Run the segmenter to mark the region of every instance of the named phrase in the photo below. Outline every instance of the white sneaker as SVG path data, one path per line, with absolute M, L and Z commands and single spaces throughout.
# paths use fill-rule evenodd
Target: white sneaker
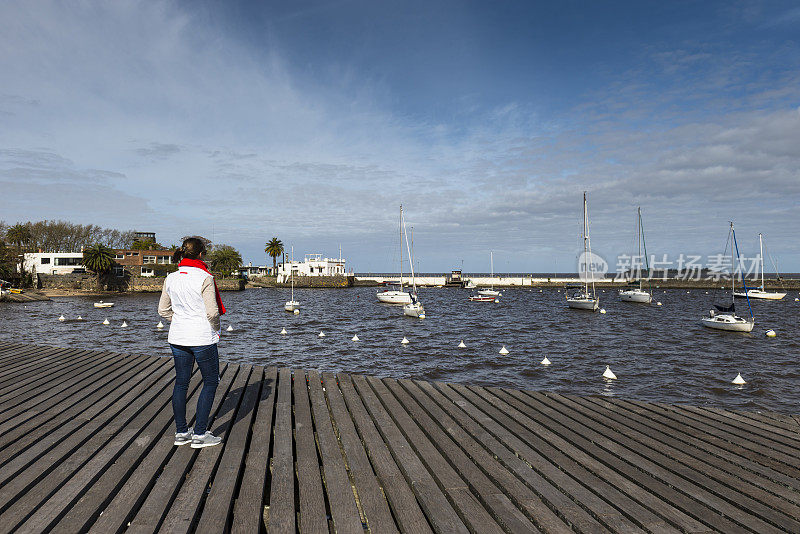
M 193 428 L 188 428 L 187 432 L 183 433 L 176 433 L 174 443 L 175 446 L 179 446 L 191 443 L 193 435 Z
M 199 435 L 193 434 L 191 441 L 191 448 L 201 448 L 219 445 L 222 441 L 222 437 L 217 437 L 210 433 L 211 432 L 206 431 L 203 435 Z

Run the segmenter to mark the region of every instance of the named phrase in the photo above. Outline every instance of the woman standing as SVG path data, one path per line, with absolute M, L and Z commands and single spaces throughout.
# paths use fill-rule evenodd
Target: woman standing
M 209 416 L 219 379 L 219 361 L 217 344 L 220 337 L 220 315 L 225 313 L 214 279 L 203 260 L 206 251 L 204 243 L 199 238 L 188 238 L 174 254 L 173 261 L 178 262 L 178 271 L 169 274 L 166 278 L 159 303 L 158 314 L 171 322 L 168 339 L 174 358 L 176 377 L 172 399 L 173 410 L 176 426 L 175 445 L 191 444 L 191 448 L 201 448 L 220 444 L 222 439 L 211 434 L 207 429 Z M 188 428 L 186 418 L 186 395 L 195 360 L 201 372 L 203 386 L 197 401 L 195 429 Z

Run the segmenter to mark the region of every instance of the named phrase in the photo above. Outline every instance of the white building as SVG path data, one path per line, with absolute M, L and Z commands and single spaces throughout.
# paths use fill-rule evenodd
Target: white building
M 57 252 L 24 253 L 24 268 L 26 272 L 36 274 L 67 274 L 75 272 L 82 273 L 86 272 L 86 268 L 83 264 L 83 254 L 80 252 L 73 253 Z
M 345 259 L 341 258 L 337 259 L 322 258 L 322 254 L 306 254 L 304 261 L 291 261 L 278 265 L 277 283 L 287 283 L 290 279 L 291 275 L 298 276 L 346 276 Z

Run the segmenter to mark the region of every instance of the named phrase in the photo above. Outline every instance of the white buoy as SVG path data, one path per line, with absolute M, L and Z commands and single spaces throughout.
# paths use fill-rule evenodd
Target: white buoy
M 607 367 L 603 374 L 603 377 L 607 379 L 617 379 L 617 376 L 611 371 L 609 366 L 607 364 Z
M 294 315 L 298 315 L 300 314 L 300 310 L 299 309 L 295 309 L 293 312 Z
M 105 319 L 102 324 L 107 325 L 111 324 L 110 323 L 108 319 L 109 318 L 105 318 Z
M 61 315 L 58 320 L 61 322 L 64 322 L 66 320 L 64 316 L 62 315 Z
M 601 308 L 599 312 L 602 314 L 606 314 L 606 310 L 603 308 Z
M 353 336 L 352 341 L 359 341 L 360 339 L 357 335 L 357 334 Z
M 163 322 L 159 321 L 159 323 L 155 326 L 160 329 L 164 328 Z
M 797 302 L 798 301 L 800 301 L 800 298 L 795 297 L 797 298 L 793 299 Z
M 121 325 L 122 329 L 123 328 L 129 327 L 128 326 L 127 322 L 123 320 L 122 324 Z
M 499 352 L 499 354 L 504 355 L 509 354 L 509 351 L 505 348 L 507 347 L 503 346 L 502 347 Z
M 282 330 L 280 332 L 281 335 L 286 335 L 287 333 L 286 329 L 284 328 L 282 328 Z
M 546 366 L 551 365 L 551 361 L 546 357 L 544 357 L 544 359 L 540 362 L 541 364 Z
M 742 385 L 746 384 L 746 382 L 742 377 L 740 373 L 738 373 L 736 378 L 732 381 L 732 383 L 738 385 Z
M 78 316 L 77 320 L 81 321 L 83 320 L 82 316 Z
M 460 348 L 466 348 L 466 346 L 462 339 L 457 347 Z
M 662 302 L 661 301 L 657 301 L 656 305 L 658 306 L 662 306 Z
M 228 325 L 228 328 L 227 326 L 226 331 L 230 332 L 234 330 L 235 329 L 231 326 L 233 325 Z
M 324 332 L 320 331 L 320 334 L 319 332 L 318 337 L 323 338 L 321 337 L 325 337 L 325 336 Z
M 418 315 L 418 318 L 421 319 L 425 319 L 426 317 L 425 313 L 422 313 Z
M 777 334 L 776 333 L 773 329 L 770 329 L 765 332 L 766 337 L 776 337 Z
M 409 342 L 409 341 L 404 335 L 404 337 L 401 342 L 401 344 L 408 344 Z

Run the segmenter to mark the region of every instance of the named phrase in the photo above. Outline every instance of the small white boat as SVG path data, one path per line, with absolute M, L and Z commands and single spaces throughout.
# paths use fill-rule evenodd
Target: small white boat
M 621 301 L 641 303 L 652 303 L 652 295 L 648 292 L 641 289 L 631 289 L 629 290 L 619 290 L 619 297 Z
M 114 302 L 103 302 L 102 300 L 94 303 L 94 307 L 97 308 L 108 308 L 114 306 Z
M 477 287 L 471 279 L 470 279 L 463 283 L 463 288 L 468 289 L 474 289 Z
M 714 304 L 714 309 L 710 310 L 709 315 L 701 319 L 702 326 L 718 330 L 740 332 L 751 332 L 754 326 L 754 317 L 749 302 L 749 297 L 747 300 L 750 317 L 746 319 L 736 315 L 734 299 L 735 292 L 736 270 L 739 266 L 738 247 L 736 240 L 734 226 L 731 221 L 730 226 L 729 238 L 731 249 L 731 264 L 733 267 L 733 271 L 731 275 L 731 289 L 730 304 L 726 306 L 722 305 Z M 745 285 L 744 296 L 748 297 L 748 291 Z M 734 250 L 737 256 L 734 259 Z
M 786 292 L 770 292 L 765 290 L 764 275 L 763 248 L 763 236 L 759 232 L 761 269 L 761 286 L 758 288 L 746 288 L 745 292 L 740 291 L 733 293 L 735 297 L 746 298 L 752 298 L 766 300 L 780 300 L 786 296 Z
M 284 306 L 284 310 L 288 312 L 293 312 L 300 309 L 300 303 L 294 299 L 293 290 L 293 271 L 294 273 L 293 265 L 293 247 L 292 245 L 291 253 L 292 269 L 290 270 L 291 282 L 291 296 L 290 301 L 287 301 Z
M 400 305 L 410 304 L 412 301 L 410 293 L 405 291 L 394 289 L 386 289 L 377 292 L 377 299 L 381 302 L 389 304 Z
M 424 307 L 418 297 L 415 274 L 413 266 L 413 226 L 411 230 L 412 233 L 410 245 L 409 243 L 408 234 L 405 230 L 405 225 L 403 217 L 402 204 L 401 206 L 401 223 L 405 236 L 408 255 L 411 268 L 412 288 L 413 292 L 408 294 L 410 299 L 410 303 L 404 305 L 403 310 L 404 315 L 419 318 L 425 318 L 425 312 Z
M 566 293 L 566 300 L 569 308 L 595 311 L 599 309 L 599 299 L 596 294 L 594 283 L 594 271 L 591 275 L 591 294 L 589 291 L 589 280 L 590 276 L 589 272 L 588 261 L 583 260 L 584 272 L 584 286 L 581 290 L 570 295 Z M 586 192 L 584 192 L 583 199 L 583 224 L 584 258 L 591 255 L 591 250 L 589 234 L 588 211 L 586 197 Z
M 639 207 L 637 211 L 637 232 L 638 254 L 637 258 L 640 262 L 637 266 L 637 270 L 639 287 L 620 290 L 618 294 L 621 301 L 639 303 L 652 303 L 652 293 L 644 290 L 643 288 L 641 268 L 642 249 L 642 245 L 644 234 L 641 215 L 641 208 Z M 646 247 L 645 245 L 644 256 L 646 271 L 649 277 L 649 266 L 647 256 Z M 634 272 L 632 267 L 631 272 Z
M 484 295 L 480 294 L 478 295 L 473 295 L 469 297 L 469 301 L 474 302 L 500 302 L 495 296 L 489 295 Z
M 492 284 L 489 289 L 482 289 L 478 291 L 479 296 L 480 295 L 497 297 L 495 296 L 501 296 L 500 291 L 493 289 L 493 283 Z M 493 251 L 490 251 L 491 278 L 493 282 L 494 277 L 493 270 Z
M 403 308 L 404 315 L 414 317 L 419 317 L 425 314 L 424 306 L 421 302 L 417 301 L 405 305 Z

